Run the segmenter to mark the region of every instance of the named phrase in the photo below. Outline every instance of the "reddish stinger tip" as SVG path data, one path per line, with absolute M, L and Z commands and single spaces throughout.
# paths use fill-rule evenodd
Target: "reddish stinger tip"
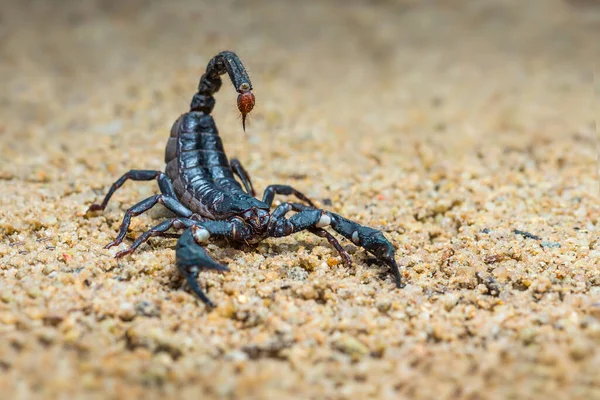
M 238 95 L 237 102 L 238 108 L 242 116 L 242 125 L 245 132 L 245 126 L 246 118 L 247 114 L 251 112 L 255 104 L 255 97 L 253 93 L 249 91 L 244 91 Z

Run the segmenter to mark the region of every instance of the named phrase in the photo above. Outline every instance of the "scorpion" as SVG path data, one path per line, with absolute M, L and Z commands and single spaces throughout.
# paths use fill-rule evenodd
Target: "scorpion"
M 327 240 L 339 254 L 345 266 L 351 266 L 351 258 L 326 226 L 357 245 L 362 247 L 391 268 L 397 288 L 401 288 L 402 284 L 393 246 L 380 231 L 359 224 L 332 212 L 317 208 L 309 198 L 291 186 L 278 184 L 270 185 L 264 190 L 262 200 L 258 200 L 249 175 L 238 159 L 228 159 L 211 113 L 215 104 L 214 94 L 222 85 L 221 75 L 228 74 L 238 94 L 237 105 L 242 117 L 242 125 L 245 132 L 246 116 L 254 109 L 255 101 L 251 82 L 244 66 L 236 54 L 230 51 L 223 51 L 211 59 L 199 81 L 198 89 L 191 102 L 190 111 L 181 115 L 173 124 L 165 151 L 166 171 L 150 170 L 130 170 L 112 184 L 101 204 L 91 204 L 89 212 L 104 210 L 113 194 L 128 180 L 139 181 L 157 180 L 160 192 L 130 207 L 125 213 L 117 237 L 104 248 L 120 245 L 126 236 L 132 218 L 160 203 L 175 215 L 141 234 L 128 249 L 120 251 L 114 256 L 118 258 L 131 254 L 151 237 L 178 237 L 176 248 L 176 266 L 193 292 L 209 307 L 215 306 L 202 290 L 198 281 L 199 272 L 204 270 L 229 271 L 228 267 L 212 259 L 204 248 L 210 238 L 225 238 L 238 243 L 255 244 L 269 237 L 284 237 L 304 230 Z M 271 211 L 275 194 L 295 197 L 302 202 L 283 202 Z M 170 233 L 171 228 L 182 234 Z M 294 215 L 286 217 L 290 210 Z M 234 174 L 238 177 L 242 184 L 235 179 Z

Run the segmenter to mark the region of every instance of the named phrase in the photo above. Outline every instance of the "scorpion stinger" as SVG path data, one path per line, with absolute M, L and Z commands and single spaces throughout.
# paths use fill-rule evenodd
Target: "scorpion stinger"
M 222 85 L 221 76 L 227 72 L 238 94 L 237 106 L 242 116 L 242 124 L 245 130 L 246 116 L 252 111 L 255 101 L 250 80 L 242 63 L 234 52 L 226 51 L 220 53 L 210 60 L 199 82 L 198 89 L 191 102 L 190 111 L 180 116 L 173 124 L 165 151 L 166 172 L 150 170 L 131 170 L 113 183 L 101 204 L 91 204 L 89 211 L 104 210 L 114 192 L 128 180 L 143 181 L 157 180 L 161 193 L 150 197 L 131 207 L 126 211 L 117 236 L 107 247 L 118 245 L 125 239 L 132 218 L 148 210 L 158 203 L 162 204 L 177 216 L 159 224 L 140 235 L 128 249 L 118 252 L 116 257 L 128 256 L 152 236 L 179 237 L 176 249 L 176 265 L 195 294 L 208 306 L 214 305 L 202 291 L 197 280 L 199 272 L 207 269 L 225 272 L 230 269 L 212 259 L 203 247 L 212 238 L 221 237 L 242 243 L 257 243 L 268 237 L 282 237 L 305 230 L 326 240 L 339 252 L 345 265 L 350 266 L 350 257 L 332 234 L 324 228 L 329 228 L 371 253 L 391 268 L 397 288 L 402 286 L 401 277 L 395 258 L 394 246 L 377 230 L 363 226 L 334 213 L 316 208 L 310 199 L 289 185 L 271 185 L 266 188 L 261 200 L 257 200 L 249 175 L 237 159 L 228 160 L 211 113 L 215 105 L 214 94 Z M 285 202 L 271 211 L 275 194 L 293 196 L 305 204 Z M 185 229 L 180 236 L 169 231 Z M 296 212 L 290 218 L 285 217 L 289 211 Z M 234 174 L 239 178 L 243 186 L 235 179 Z
M 253 108 L 255 104 L 255 97 L 246 84 L 244 83 L 238 91 L 240 92 L 237 99 L 237 105 L 242 117 L 242 122 L 243 130 L 245 131 L 246 122 L 246 118 L 249 113 Z

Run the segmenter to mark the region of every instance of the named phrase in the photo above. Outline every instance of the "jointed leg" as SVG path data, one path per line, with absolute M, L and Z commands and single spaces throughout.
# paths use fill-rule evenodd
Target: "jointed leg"
M 279 234 L 285 231 L 277 232 L 277 225 L 283 225 L 279 227 L 285 229 L 285 215 L 290 211 L 305 212 L 306 217 L 301 216 L 296 218 L 294 226 L 294 232 L 304 229 L 320 237 L 327 239 L 330 244 L 337 250 L 340 255 L 345 266 L 350 268 L 351 264 L 350 257 L 337 240 L 337 239 L 321 227 L 329 225 L 330 219 L 324 212 L 317 210 L 305 205 L 297 203 L 283 203 L 274 210 L 272 214 L 272 220 L 278 221 L 273 227 L 273 231 L 269 234 L 276 236 L 282 236 Z M 313 211 L 321 212 L 320 217 L 315 224 L 314 219 L 317 214 Z M 314 223 L 314 226 L 310 225 Z M 300 228 L 304 226 L 306 228 Z
M 234 158 L 230 160 L 230 164 L 233 171 L 241 180 L 245 188 L 247 193 L 254 197 L 256 194 L 254 189 L 249 175 L 242 165 L 238 159 Z
M 117 258 L 134 252 L 137 248 L 151 237 L 156 236 L 162 236 L 171 228 L 187 228 L 179 238 L 176 248 L 176 265 L 185 278 L 192 291 L 208 306 L 213 307 L 214 305 L 206 296 L 201 289 L 197 279 L 200 269 L 211 269 L 223 272 L 229 271 L 228 267 L 220 264 L 210 257 L 202 246 L 213 236 L 220 236 L 239 241 L 249 234 L 246 227 L 240 223 L 227 221 L 201 221 L 194 219 L 177 217 L 167 220 L 144 233 L 126 250 L 117 253 Z
M 179 238 L 181 235 L 166 233 L 171 227 L 178 229 L 185 227 L 189 227 L 197 223 L 197 221 L 185 218 L 177 217 L 163 222 L 159 224 L 140 235 L 128 249 L 118 252 L 115 256 L 116 259 L 133 253 L 139 246 L 148 241 L 149 238 L 157 236 L 164 237 L 175 237 Z
M 288 195 L 294 195 L 299 199 L 307 203 L 310 207 L 315 207 L 311 200 L 302 193 L 298 191 L 292 187 L 287 185 L 269 185 L 264 192 L 262 201 L 271 207 L 275 194 Z
M 324 229 L 320 228 L 309 228 L 308 231 L 320 237 L 324 238 L 337 250 L 340 255 L 342 259 L 343 264 L 348 268 L 351 266 L 352 262 L 350 257 L 340 244 L 336 238 Z
M 185 218 L 190 217 L 193 213 L 174 198 L 166 195 L 160 194 L 162 195 L 155 195 L 140 202 L 127 210 L 122 221 L 117 238 L 112 242 L 108 244 L 105 248 L 109 248 L 116 245 L 120 244 L 126 236 L 127 232 L 132 216 L 136 216 L 150 209 L 158 203 L 162 204 L 177 215 Z
M 128 179 L 136 181 L 149 181 L 157 178 L 162 193 L 170 196 L 176 198 L 172 184 L 169 178 L 161 171 L 149 170 L 130 170 L 115 182 L 111 186 L 101 204 L 92 204 L 87 211 L 97 211 L 104 210 L 115 191 L 121 187 Z

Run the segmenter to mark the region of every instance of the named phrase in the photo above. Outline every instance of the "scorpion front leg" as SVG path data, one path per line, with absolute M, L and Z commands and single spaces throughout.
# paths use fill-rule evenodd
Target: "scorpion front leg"
M 357 245 L 362 247 L 389 266 L 395 278 L 397 288 L 403 287 L 398 266 L 395 260 L 395 251 L 392 245 L 379 230 L 363 226 L 334 213 L 318 209 L 309 208 L 300 204 L 284 203 L 276 208 L 272 214 L 272 222 L 269 228 L 269 234 L 274 237 L 287 236 L 303 230 L 311 231 L 316 228 L 321 229 L 328 226 Z M 288 219 L 283 216 L 292 209 L 299 212 Z

